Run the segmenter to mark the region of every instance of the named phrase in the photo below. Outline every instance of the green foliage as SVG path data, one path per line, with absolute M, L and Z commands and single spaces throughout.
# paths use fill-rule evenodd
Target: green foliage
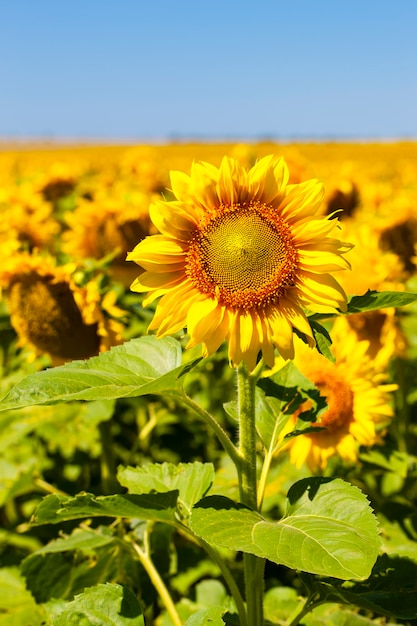
M 376 527 L 376 522 L 365 496 L 356 488 L 338 479 L 332 480 L 315 478 L 302 480 L 294 485 L 288 494 L 287 512 L 279 522 L 270 522 L 258 513 L 222 497 L 210 496 L 199 502 L 194 509 L 191 522 L 194 532 L 210 543 L 231 549 L 250 553 L 297 570 L 344 579 L 364 579 L 369 576 L 376 559 L 380 545 Z
M 76 400 L 93 400 L 122 398 L 161 393 L 174 393 L 180 391 L 182 387 L 180 378 L 191 366 L 181 364 L 182 353 L 180 344 L 172 338 L 158 340 L 153 337 L 142 337 L 113 348 L 109 351 L 86 361 L 74 361 L 59 367 L 38 372 L 25 378 L 2 398 L 0 406 L 2 411 L 22 407 L 55 402 L 68 402 Z
M 95 496 L 91 494 L 78 494 L 73 498 L 65 496 L 51 495 L 45 497 L 35 512 L 31 521 L 32 525 L 49 524 L 55 524 L 70 520 L 88 517 L 121 517 L 168 522 L 174 521 L 178 490 L 163 493 L 134 495 Z
M 130 493 L 138 494 L 149 493 L 153 491 L 161 493 L 172 490 L 178 490 L 178 503 L 184 512 L 190 512 L 195 503 L 201 499 L 212 485 L 214 478 L 214 468 L 212 464 L 195 463 L 189 464 L 182 463 L 175 465 L 167 463 L 159 464 L 149 464 L 143 467 L 120 467 L 118 471 L 118 477 L 120 484 L 128 489 Z
M 94 358 L 36 372 L 35 364 L 22 369 L 17 358 L 9 360 L 10 372 L 5 366 L 0 421 L 0 504 L 4 527 L 0 535 L 0 626 L 60 626 L 70 624 L 173 626 L 176 612 L 185 626 L 216 625 L 240 626 L 244 621 L 244 563 L 247 555 L 266 563 L 264 604 L 266 621 L 272 624 L 349 624 L 361 626 L 382 623 L 377 616 L 384 615 L 394 622 L 417 619 L 417 528 L 415 506 L 417 494 L 416 429 L 417 367 L 414 360 L 392 362 L 392 369 L 402 385 L 394 398 L 397 417 L 390 428 L 384 444 L 360 451 L 358 464 L 330 464 L 325 478 L 308 476 L 289 464 L 281 450 L 290 437 L 311 432 L 311 424 L 327 407 L 325 396 L 291 362 L 271 376 L 257 379 L 254 395 L 256 420 L 258 475 L 266 468 L 264 507 L 257 510 L 241 503 L 238 493 L 243 463 L 237 444 L 241 404 L 234 399 L 234 373 L 223 350 L 209 360 L 200 361 L 194 350 L 183 354 L 182 340 L 147 337 L 132 340 Z M 414 302 L 413 293 L 370 292 L 350 298 L 348 314 Z M 327 316 L 310 316 L 319 351 L 332 360 L 330 341 L 326 328 L 318 322 Z M 284 440 L 282 434 L 290 418 L 308 403 L 309 410 L 299 414 L 293 431 Z M 160 593 L 165 587 L 175 607 L 168 608 Z M 417 341 L 410 329 L 410 342 Z
M 67 603 L 63 611 L 53 618 L 51 626 L 145 626 L 140 606 L 134 595 L 126 588 L 113 584 L 107 583 L 86 590 L 81 594 L 76 596 L 73 601 Z

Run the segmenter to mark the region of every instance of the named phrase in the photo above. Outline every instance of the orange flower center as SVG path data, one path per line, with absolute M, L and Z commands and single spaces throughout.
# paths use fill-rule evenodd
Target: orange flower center
M 314 425 L 324 427 L 329 431 L 335 431 L 347 428 L 353 419 L 354 395 L 350 386 L 337 371 L 335 366 L 332 367 L 329 362 L 329 367 L 325 367 L 308 372 L 308 376 L 315 384 L 319 390 L 321 395 L 326 397 L 328 408 L 320 417 L 318 421 Z
M 52 277 L 40 276 L 35 272 L 31 272 L 16 277 L 10 288 L 9 297 L 9 305 L 12 324 L 21 338 L 30 342 L 40 350 L 62 360 L 83 359 L 98 354 L 99 350 L 99 337 L 97 333 L 97 324 L 85 324 L 74 299 L 73 294 L 68 283 L 64 282 L 53 282 Z
M 217 214 L 195 231 L 189 247 L 186 265 L 186 273 L 200 292 L 217 298 L 220 304 L 233 308 L 243 309 L 260 308 L 277 301 L 294 282 L 297 265 L 297 252 L 288 227 L 281 218 L 274 215 L 274 208 L 259 202 L 241 205 L 226 206 L 219 207 Z

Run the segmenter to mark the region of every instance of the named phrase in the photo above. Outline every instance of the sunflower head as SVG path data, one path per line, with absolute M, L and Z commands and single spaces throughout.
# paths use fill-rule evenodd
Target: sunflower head
M 8 263 L 8 267 L 0 271 L 0 285 L 6 289 L 11 322 L 18 336 L 21 345 L 30 345 L 36 352 L 49 354 L 55 364 L 75 359 L 84 359 L 95 355 L 120 341 L 122 325 L 115 320 L 115 304 L 109 292 L 108 296 L 100 294 L 97 281 L 91 280 L 81 286 L 75 281 L 74 276 L 79 273 L 74 263 L 58 267 L 53 257 L 20 252 Z M 105 314 L 108 307 L 109 315 Z
M 371 446 L 382 441 L 382 431 L 394 414 L 390 401 L 390 393 L 398 387 L 394 384 L 386 384 L 387 374 L 368 356 L 369 342 L 364 340 L 358 341 L 357 335 L 346 325 L 337 324 L 332 329 L 333 351 L 336 359 L 335 363 L 329 361 L 316 351 L 309 348 L 297 338 L 299 344 L 295 361 L 298 369 L 315 384 L 320 393 L 326 400 L 327 407 L 310 426 L 313 430 L 305 434 L 300 434 L 290 439 L 285 447 L 289 449 L 291 461 L 299 467 L 304 463 L 313 471 L 321 471 L 325 469 L 330 458 L 338 456 L 344 460 L 352 462 L 357 461 L 359 446 Z M 310 407 L 303 405 L 292 418 L 281 435 L 283 437 L 294 429 L 298 415 Z
M 304 310 L 333 312 L 346 307 L 346 294 L 330 273 L 350 267 L 343 255 L 350 248 L 336 237 L 338 222 L 318 213 L 323 194 L 323 187 L 316 179 L 297 184 L 288 184 L 289 174 L 284 159 L 266 156 L 247 171 L 237 160 L 225 157 L 218 168 L 206 163 L 194 163 L 189 176 L 181 172 L 171 172 L 171 184 L 174 200 L 156 202 L 150 209 L 151 219 L 161 234 L 148 237 L 138 244 L 128 256 L 145 270 L 132 284 L 133 291 L 148 292 L 144 306 L 162 295 L 149 329 L 157 329 L 158 337 L 174 333 L 186 327 L 189 335 L 188 348 L 201 343 L 205 357 L 215 352 L 224 340 L 228 341 L 230 362 L 237 366 L 244 359 L 250 369 L 254 368 L 260 351 L 267 365 L 273 366 L 275 347 L 284 358 L 294 358 L 293 329 L 305 335 L 309 345 L 314 346 L 314 338 Z

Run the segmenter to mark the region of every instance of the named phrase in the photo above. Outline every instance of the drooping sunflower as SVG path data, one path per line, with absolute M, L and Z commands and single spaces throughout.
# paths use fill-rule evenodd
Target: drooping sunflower
M 397 389 L 397 385 L 387 383 L 387 374 L 376 367 L 373 359 L 368 356 L 369 341 L 358 341 L 356 334 L 346 325 L 335 324 L 331 333 L 333 342 L 332 349 L 336 359 L 334 363 L 296 339 L 299 344 L 295 361 L 297 368 L 316 385 L 321 395 L 326 398 L 327 408 L 321 413 L 316 422 L 311 423 L 312 428 L 318 427 L 317 433 L 312 432 L 301 434 L 289 439 L 290 461 L 300 468 L 305 462 L 311 471 L 324 470 L 331 457 L 338 456 L 346 461 L 356 462 L 360 445 L 368 447 L 382 442 L 383 429 L 393 418 L 393 409 L 390 403 L 390 393 Z M 281 437 L 293 430 L 299 413 L 309 409 L 302 405 L 287 425 Z
M 75 359 L 84 359 L 98 354 L 121 342 L 123 327 L 121 320 L 123 312 L 116 304 L 116 295 L 113 291 L 101 291 L 98 279 L 92 278 L 79 283 L 78 278 L 82 273 L 81 269 L 74 263 L 59 266 L 54 257 L 34 252 L 16 251 L 11 241 L 5 246 L 1 246 L 0 252 L 5 253 L 7 249 L 15 254 L 7 256 L 0 272 L 0 288 L 4 289 L 11 322 L 18 336 L 20 346 L 27 346 L 37 353 L 45 353 L 51 356 L 53 364 L 57 365 Z
M 150 208 L 150 216 L 160 234 L 148 236 L 126 256 L 146 270 L 131 284 L 132 291 L 149 292 L 143 303 L 144 307 L 162 295 L 149 329 L 158 329 L 157 336 L 172 334 L 186 327 L 189 335 L 188 348 L 202 343 L 204 357 L 212 354 L 227 339 L 230 363 L 237 366 L 244 360 L 250 370 L 254 368 L 260 351 L 266 364 L 272 367 L 274 362 L 274 346 L 285 359 L 294 357 L 293 328 L 305 335 L 310 346 L 316 345 L 304 308 L 319 312 L 335 312 L 346 307 L 346 294 L 330 272 L 348 268 L 349 264 L 343 255 L 351 247 L 334 236 L 338 228 L 337 220 L 317 214 L 323 195 L 323 185 L 315 179 L 298 184 L 288 185 L 289 172 L 284 160 L 271 155 L 261 159 L 247 172 L 237 160 L 224 157 L 219 168 L 205 162 L 193 163 L 190 176 L 178 171 L 171 172 L 171 188 L 176 200 L 155 202 Z

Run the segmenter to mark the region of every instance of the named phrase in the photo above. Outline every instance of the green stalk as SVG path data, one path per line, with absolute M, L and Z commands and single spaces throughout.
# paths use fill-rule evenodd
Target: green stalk
M 261 365 L 250 374 L 246 366 L 243 362 L 237 369 L 238 387 L 239 440 L 240 462 L 237 466 L 239 477 L 240 501 L 254 510 L 258 510 L 257 477 L 256 455 L 257 437 L 255 419 L 255 395 L 256 385 L 261 369 Z M 264 622 L 263 611 L 264 579 L 264 559 L 244 552 L 244 563 L 247 618 L 248 626 L 262 626 Z
M 235 602 L 239 617 L 240 622 L 240 626 L 248 626 L 246 619 L 246 609 L 238 586 L 229 568 L 224 560 L 213 546 L 201 538 L 196 536 L 188 526 L 184 525 L 176 525 L 177 530 L 178 532 L 196 545 L 204 549 L 211 558 L 213 562 L 217 564 Z
M 148 529 L 145 534 L 144 545 L 144 551 L 134 540 L 132 543 L 134 549 L 143 567 L 147 573 L 169 615 L 174 626 L 182 626 L 182 621 L 177 611 L 173 600 L 159 573 L 155 567 L 150 555 Z
M 102 488 L 103 494 L 111 494 L 116 493 L 121 490 L 116 477 L 116 465 L 111 427 L 111 423 L 108 421 L 104 421 L 99 424 L 99 429 L 102 451 L 100 461 Z

